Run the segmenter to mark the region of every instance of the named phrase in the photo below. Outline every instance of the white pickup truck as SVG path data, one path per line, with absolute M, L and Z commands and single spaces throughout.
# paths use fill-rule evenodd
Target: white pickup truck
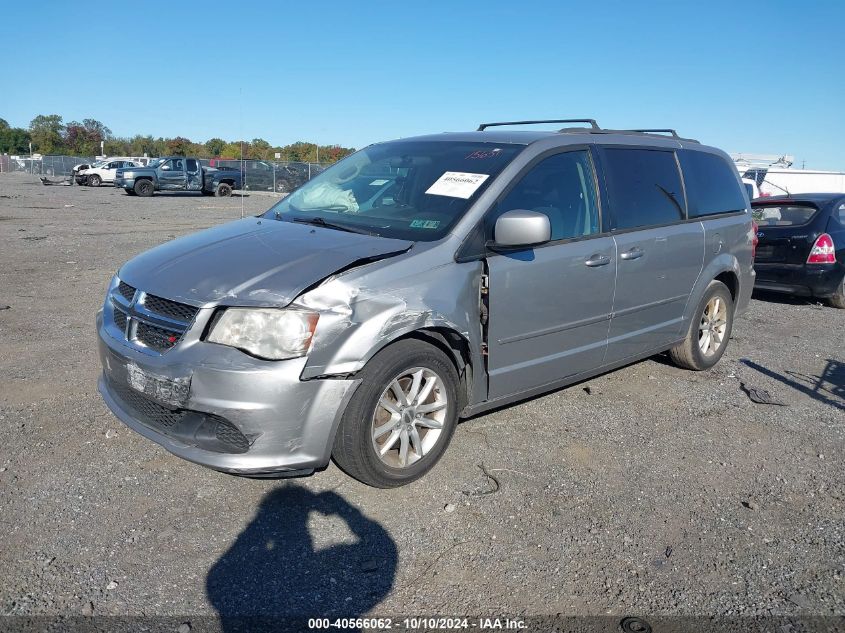
M 99 161 L 88 165 L 80 165 L 74 168 L 74 176 L 76 183 L 80 185 L 99 186 L 104 183 L 110 184 L 113 183 L 116 171 L 120 168 L 145 166 L 148 159 L 142 159 L 122 157 L 115 157 Z

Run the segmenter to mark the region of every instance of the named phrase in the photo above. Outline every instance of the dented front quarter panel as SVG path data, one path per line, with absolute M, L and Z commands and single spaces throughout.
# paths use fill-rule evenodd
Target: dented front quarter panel
M 455 263 L 449 249 L 432 245 L 428 248 L 420 243 L 406 254 L 350 270 L 342 274 L 329 277 L 321 284 L 298 298 L 296 304 L 318 311 L 320 317 L 302 379 L 332 376 L 347 376 L 360 371 L 373 356 L 391 342 L 410 333 L 429 328 L 443 328 L 458 334 L 466 341 L 472 367 L 472 384 L 468 385 L 474 400 L 486 398 L 486 392 L 481 351 L 482 335 L 479 310 L 479 287 L 482 271 L 482 262 Z

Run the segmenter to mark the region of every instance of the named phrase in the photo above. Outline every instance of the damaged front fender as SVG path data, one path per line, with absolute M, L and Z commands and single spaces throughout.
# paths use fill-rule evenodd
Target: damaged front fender
M 320 317 L 302 379 L 337 376 L 348 376 L 360 371 L 373 356 L 392 342 L 414 332 L 433 329 L 447 330 L 458 335 L 465 341 L 470 364 L 476 369 L 470 373 L 472 384 L 466 385 L 474 400 L 487 394 L 484 372 L 477 369 L 484 365 L 481 353 L 482 333 L 479 314 L 479 287 L 482 270 L 481 262 L 450 263 L 429 266 L 426 261 L 432 253 L 422 252 L 401 260 L 393 259 L 388 266 L 369 266 L 333 276 L 297 299 L 296 304 L 320 312 Z

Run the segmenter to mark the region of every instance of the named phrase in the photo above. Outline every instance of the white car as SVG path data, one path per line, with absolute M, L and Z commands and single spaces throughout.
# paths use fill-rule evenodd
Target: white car
M 751 178 L 746 178 L 744 177 L 741 179 L 748 196 L 749 200 L 752 200 L 760 197 L 760 192 L 759 188 L 755 179 Z
M 120 168 L 135 167 L 141 167 L 141 163 L 136 161 L 123 159 L 111 159 L 95 163 L 88 168 L 80 170 L 77 174 L 76 179 L 79 184 L 85 184 L 96 187 L 103 183 L 113 183 L 116 171 Z

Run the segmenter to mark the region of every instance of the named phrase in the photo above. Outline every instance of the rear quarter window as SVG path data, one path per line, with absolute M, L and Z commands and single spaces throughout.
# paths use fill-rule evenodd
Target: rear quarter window
M 753 217 L 759 226 L 798 226 L 806 224 L 810 222 L 818 211 L 816 208 L 808 205 L 764 205 L 753 207 Z
M 684 177 L 689 209 L 689 217 L 696 217 L 740 211 L 746 209 L 746 199 L 740 186 L 736 169 L 721 156 L 700 151 L 688 150 L 680 150 L 679 157 Z M 748 197 L 753 198 L 753 188 L 748 184 Z
M 610 201 L 615 218 L 615 230 L 622 230 L 673 223 L 684 219 L 683 200 L 683 191 L 674 151 L 631 148 L 603 148 L 602 160 Z

